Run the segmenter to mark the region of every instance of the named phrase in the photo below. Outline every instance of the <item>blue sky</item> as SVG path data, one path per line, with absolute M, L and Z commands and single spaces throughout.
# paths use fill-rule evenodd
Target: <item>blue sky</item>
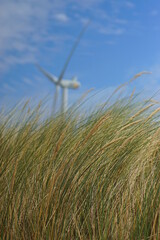
M 38 63 L 51 73 L 58 76 L 77 36 L 86 22 L 91 18 L 91 22 L 80 43 L 73 57 L 65 74 L 65 78 L 70 78 L 75 75 L 77 76 L 82 85 L 80 89 L 76 90 L 70 90 L 69 94 L 70 104 L 78 98 L 87 90 L 91 88 L 98 90 L 106 89 L 108 94 L 116 87 L 124 82 L 129 80 L 135 74 L 142 71 L 152 71 L 152 75 L 146 75 L 140 79 L 137 79 L 134 86 L 151 94 L 160 87 L 160 49 L 159 45 L 160 41 L 160 2 L 157 0 L 137 0 L 133 1 L 123 0 L 20 0 L 0 0 L 0 24 L 1 28 L 0 39 L 0 105 L 10 106 L 21 99 L 33 98 L 33 101 L 47 96 L 50 99 L 54 93 L 54 86 L 36 69 L 34 64 Z

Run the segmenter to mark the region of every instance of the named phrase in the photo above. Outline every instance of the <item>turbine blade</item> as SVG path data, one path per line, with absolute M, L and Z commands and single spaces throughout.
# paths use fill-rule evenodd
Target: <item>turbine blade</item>
M 53 83 L 57 83 L 57 78 L 54 76 L 53 76 L 49 73 L 45 71 L 42 67 L 37 64 L 36 63 L 36 67 L 40 70 L 40 72 L 44 75 Z
M 72 48 L 65 63 L 63 68 L 58 79 L 59 84 L 63 78 L 65 72 L 72 57 L 82 37 L 88 26 L 90 22 L 89 20 L 82 29 L 73 46 L 72 47 Z

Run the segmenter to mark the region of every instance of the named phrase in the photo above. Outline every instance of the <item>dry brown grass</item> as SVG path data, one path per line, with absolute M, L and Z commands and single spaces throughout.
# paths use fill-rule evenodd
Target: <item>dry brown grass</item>
M 0 223 L 1 239 L 73 239 L 160 239 L 160 153 L 159 108 L 155 109 L 153 103 L 137 108 L 130 98 L 120 103 L 116 103 L 105 109 L 99 109 L 88 117 L 82 119 L 77 115 L 58 116 L 54 119 L 48 119 L 40 123 L 38 110 L 26 112 L 27 104 L 23 110 L 23 121 L 19 122 L 19 118 L 14 118 L 15 112 L 10 116 L 5 117 L 1 115 L 0 127 Z

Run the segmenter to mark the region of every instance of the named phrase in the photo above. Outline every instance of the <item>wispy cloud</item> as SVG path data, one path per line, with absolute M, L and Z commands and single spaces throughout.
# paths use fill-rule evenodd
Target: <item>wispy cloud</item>
M 35 55 L 36 47 L 36 41 L 35 43 L 36 36 L 39 36 L 45 32 L 45 26 L 47 21 L 49 9 L 49 2 L 46 1 L 46 5 L 45 6 L 41 0 L 36 5 L 36 1 L 22 1 L 18 3 L 16 1 L 6 0 L 5 2 L 1 3 L 0 14 L 1 35 L 0 36 L 0 49 L 3 66 L 5 62 L 5 67 L 9 66 L 9 64 L 13 64 L 13 62 L 18 63 L 25 63 L 33 60 L 33 55 Z M 20 57 L 15 57 L 16 52 L 20 54 Z
M 116 43 L 116 42 L 112 40 L 110 40 L 106 41 L 106 44 L 109 45 L 115 45 Z
M 127 25 L 128 23 L 129 22 L 125 19 L 116 18 L 112 20 L 114 21 L 114 22 L 121 25 Z
M 12 66 L 16 64 L 23 64 L 34 63 L 36 62 L 36 58 L 34 54 L 32 52 L 28 53 L 27 52 L 25 53 L 21 52 L 18 56 L 11 54 L 4 55 L 2 63 L 0 60 L 0 69 L 1 71 L 6 70 L 10 66 Z
M 15 88 L 7 83 L 4 83 L 3 85 L 3 89 L 7 91 L 8 92 L 15 92 Z
M 50 35 L 49 29 L 54 28 L 55 23 L 66 23 L 70 20 L 70 16 L 65 13 L 67 9 L 69 4 L 75 5 L 82 9 L 87 9 L 97 5 L 103 0 L 83 0 L 79 1 L 69 0 L 64 1 L 62 0 L 55 0 L 52 2 L 49 0 L 32 0 L 28 1 L 22 0 L 23 1 L 11 0 L 2 1 L 0 9 L 0 24 L 1 28 L 0 41 L 0 51 L 1 55 L 0 64 L 0 69 L 6 69 L 11 64 L 31 62 L 37 57 L 40 44 L 45 41 L 49 41 L 47 39 Z M 54 36 L 57 37 L 58 39 L 58 32 L 55 36 L 54 29 L 53 30 Z M 19 54 L 19 58 L 15 57 L 16 52 Z
M 64 0 L 56 0 L 52 1 L 48 0 L 30 0 L 28 1 L 6 0 L 1 2 L 0 13 L 0 24 L 1 28 L 0 41 L 0 51 L 1 55 L 0 62 L 0 71 L 7 69 L 10 65 L 19 64 L 32 63 L 39 59 L 40 49 L 42 47 L 50 46 L 53 50 L 53 45 L 57 44 L 61 41 L 65 41 L 65 36 L 60 36 L 61 33 L 55 32 L 56 27 L 60 22 L 64 25 L 69 22 L 73 25 L 76 24 L 79 18 L 79 24 L 85 24 L 90 16 L 94 18 L 95 25 L 99 21 L 98 31 L 107 35 L 120 35 L 124 33 L 127 22 L 125 19 L 122 19 L 115 15 L 109 14 L 103 10 L 102 5 L 106 0 Z M 112 1 L 108 1 L 109 6 L 113 2 L 118 9 L 120 5 L 116 0 Z M 131 1 L 125 1 L 126 6 L 130 8 L 134 5 Z M 53 44 L 44 45 L 49 41 L 53 41 Z M 71 11 L 71 7 L 75 9 L 75 11 Z M 84 13 L 88 12 L 88 18 Z M 123 28 L 119 26 L 123 24 Z M 54 46 L 56 50 L 59 48 Z M 51 28 L 52 30 L 52 37 L 51 34 Z
M 122 35 L 125 31 L 125 29 L 124 28 L 112 27 L 100 27 L 99 30 L 100 33 L 108 35 Z
M 69 17 L 65 14 L 63 13 L 59 13 L 55 14 L 55 17 L 54 18 L 58 21 L 64 23 L 68 22 L 69 21 Z
M 32 80 L 26 77 L 24 79 L 23 77 L 23 82 L 28 85 L 33 86 L 34 85 Z
M 154 11 L 153 9 L 150 13 L 151 16 L 157 16 L 159 13 L 159 11 L 154 9 Z
M 125 6 L 131 9 L 135 8 L 135 4 L 133 2 L 129 1 L 125 1 Z
M 83 9 L 89 9 L 90 11 L 91 7 L 93 9 L 98 6 L 105 1 L 103 0 L 66 0 L 69 2 L 75 4 L 73 5 L 75 8 L 80 7 Z

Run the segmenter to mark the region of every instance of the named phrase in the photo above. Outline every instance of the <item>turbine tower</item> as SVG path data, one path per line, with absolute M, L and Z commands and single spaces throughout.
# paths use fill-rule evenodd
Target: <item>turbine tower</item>
M 56 103 L 58 98 L 60 87 L 62 90 L 62 97 L 61 110 L 63 113 L 66 112 L 68 104 L 68 89 L 76 89 L 80 87 L 80 83 L 75 76 L 73 78 L 69 80 L 63 79 L 63 77 L 65 73 L 72 56 L 78 45 L 85 31 L 89 24 L 89 21 L 83 28 L 76 40 L 70 52 L 66 61 L 58 78 L 44 70 L 43 68 L 38 65 L 37 66 L 40 71 L 53 83 L 55 84 L 56 88 L 54 96 L 53 109 L 54 112 L 56 108 Z

